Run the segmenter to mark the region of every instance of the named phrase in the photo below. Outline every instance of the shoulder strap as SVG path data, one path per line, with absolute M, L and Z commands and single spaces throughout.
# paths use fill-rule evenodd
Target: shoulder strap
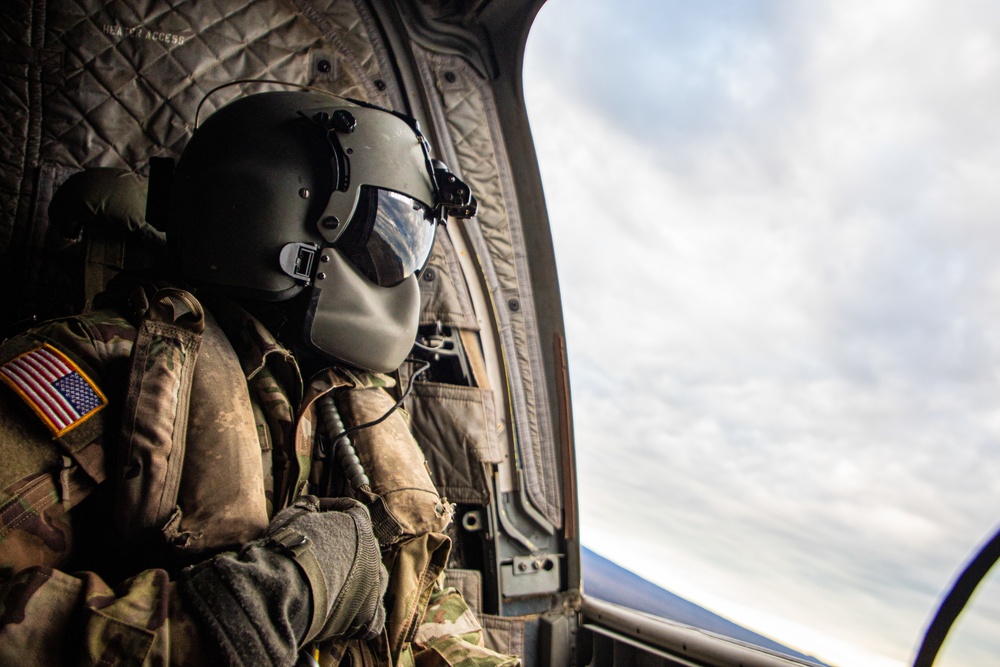
M 189 403 L 194 370 L 205 324 L 205 315 L 202 306 L 192 294 L 176 288 L 163 288 L 155 292 L 150 299 L 134 345 L 122 417 L 121 443 L 123 450 L 118 460 L 117 477 L 116 519 L 124 536 L 135 537 L 163 526 L 175 509 L 185 453 Z

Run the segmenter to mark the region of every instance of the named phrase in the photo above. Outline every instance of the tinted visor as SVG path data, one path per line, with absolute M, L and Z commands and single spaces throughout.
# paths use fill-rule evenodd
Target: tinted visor
M 371 282 L 384 287 L 397 285 L 424 266 L 433 246 L 438 221 L 431 210 L 419 201 L 393 191 L 363 185 L 355 213 L 346 229 L 335 245 Z

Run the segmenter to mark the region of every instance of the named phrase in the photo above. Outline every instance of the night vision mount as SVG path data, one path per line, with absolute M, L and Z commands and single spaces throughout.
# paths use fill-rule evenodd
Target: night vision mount
M 420 128 L 418 121 L 412 117 L 400 112 L 381 108 L 361 100 L 343 98 L 350 103 L 362 108 L 383 110 L 402 120 L 411 128 L 420 142 L 428 172 L 436 191 L 441 222 L 446 221 L 448 217 L 467 219 L 475 216 L 478 208 L 478 203 L 467 184 L 450 171 L 443 161 L 430 158 L 430 147 Z M 349 135 L 356 131 L 358 120 L 348 109 L 337 109 L 331 113 L 324 110 L 309 112 L 299 111 L 300 115 L 310 120 L 325 130 L 335 157 L 333 166 L 335 171 L 336 190 L 347 190 L 350 179 L 350 159 L 337 138 L 337 134 Z

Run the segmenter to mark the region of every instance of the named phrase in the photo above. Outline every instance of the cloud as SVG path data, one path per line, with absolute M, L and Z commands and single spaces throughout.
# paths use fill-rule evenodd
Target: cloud
M 793 8 L 773 2 L 603 4 L 549 0 L 529 41 L 525 85 L 552 223 L 568 335 L 585 542 L 626 566 L 808 652 L 851 665 L 907 660 L 939 594 L 969 552 L 995 524 L 1000 497 L 1000 415 L 998 407 L 1000 252 L 999 136 L 994 117 L 999 94 L 992 85 L 1000 67 L 999 7 L 979 1 L 942 16 L 940 4 L 904 2 L 815 4 Z M 968 623 L 964 662 L 997 646 L 1000 626 L 982 619 Z M 830 654 L 802 642 L 821 641 Z

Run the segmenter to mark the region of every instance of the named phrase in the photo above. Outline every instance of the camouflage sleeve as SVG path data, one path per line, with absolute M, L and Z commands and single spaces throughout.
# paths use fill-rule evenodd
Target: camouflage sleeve
M 113 589 L 97 576 L 87 572 L 74 576 L 44 567 L 33 567 L 19 573 L 0 586 L 0 664 L 37 665 L 202 665 L 217 664 L 201 642 L 199 631 L 181 604 L 172 584 L 163 570 L 145 571 Z
M 54 425 L 41 407 L 39 380 L 33 385 L 19 381 L 17 364 L 40 350 L 51 350 L 71 360 L 75 370 L 72 376 L 59 380 L 97 382 L 92 386 L 107 387 L 112 379 L 98 374 L 95 368 L 105 372 L 106 362 L 112 355 L 127 359 L 130 347 L 120 342 L 128 337 L 112 335 L 115 330 L 127 331 L 125 321 L 115 322 L 107 318 L 90 327 L 77 320 L 56 321 L 27 334 L 4 342 L 0 350 L 0 579 L 31 566 L 61 567 L 85 543 L 77 544 L 72 518 L 80 512 L 76 509 L 99 488 L 106 477 L 103 441 L 108 410 L 100 409 L 70 419 L 62 407 L 56 418 L 65 420 Z M 54 393 L 56 387 L 57 379 L 49 389 Z
M 88 539 L 74 530 L 75 508 L 91 495 L 98 485 L 71 456 L 61 451 L 36 420 L 25 412 L 11 393 L 0 388 L 0 612 L 0 664 L 40 665 L 85 664 L 139 664 L 158 655 L 162 664 L 197 664 L 193 656 L 201 655 L 197 631 L 180 605 L 165 572 L 146 571 L 114 589 L 91 572 L 73 576 L 53 568 L 63 567 Z
M 435 586 L 427 610 L 408 651 L 400 656 L 399 666 L 412 665 L 416 667 L 518 667 L 522 662 L 515 656 L 501 654 L 485 647 L 482 627 L 458 591 L 453 588 L 442 588 Z
M 8 382 L 0 386 L 0 665 L 123 664 L 198 664 L 205 656 L 198 631 L 163 570 L 147 570 L 113 587 L 91 571 L 71 575 L 59 570 L 79 562 L 80 551 L 101 552 L 100 538 L 82 528 L 80 513 L 95 504 L 104 474 L 99 435 L 81 439 L 57 435 Z M 0 365 L 45 341 L 65 351 L 105 387 L 114 382 L 115 360 L 127 357 L 130 346 L 128 323 L 119 317 L 99 315 L 87 321 L 67 320 L 51 323 L 27 335 L 7 341 L 0 349 Z M 87 526 L 101 523 L 100 516 Z

